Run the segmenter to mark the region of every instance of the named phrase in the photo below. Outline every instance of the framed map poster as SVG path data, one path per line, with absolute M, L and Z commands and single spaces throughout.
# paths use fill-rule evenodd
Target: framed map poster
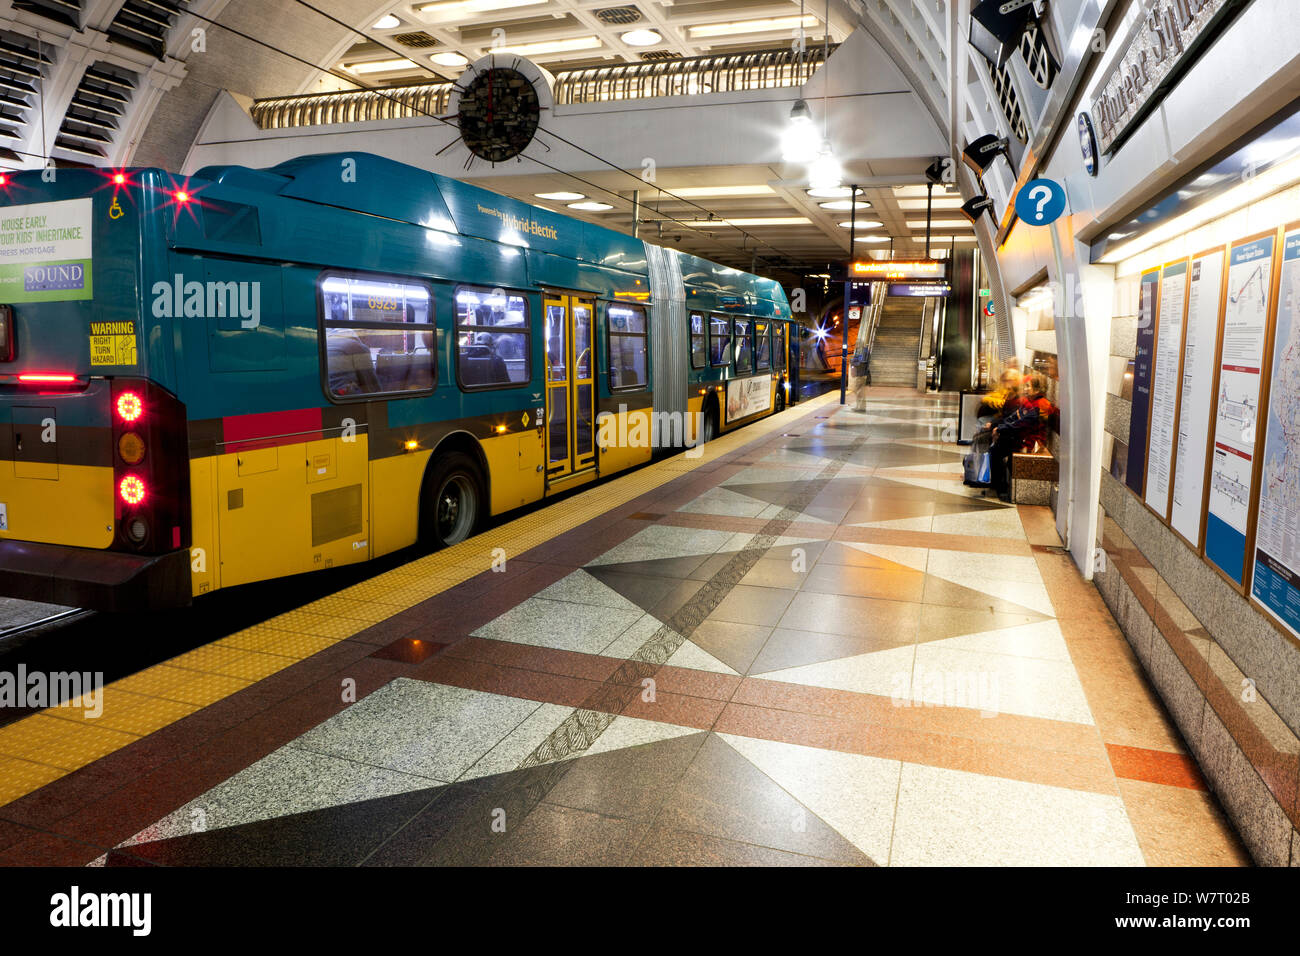
M 1300 637 L 1300 227 L 1284 234 L 1276 322 L 1274 331 L 1264 436 L 1251 591 L 1254 600 L 1293 635 Z
M 1167 518 L 1176 433 L 1184 322 L 1187 300 L 1188 262 L 1185 260 L 1165 265 L 1161 272 L 1150 397 L 1150 413 L 1144 499 L 1147 506 L 1163 519 Z
M 1257 421 L 1262 381 L 1262 369 L 1272 303 L 1273 264 L 1277 235 L 1271 232 L 1235 243 L 1229 249 L 1227 290 L 1220 355 L 1205 533 L 1205 557 L 1241 590 L 1243 586 L 1251 504 L 1254 497 L 1254 472 L 1257 437 Z
M 1193 256 L 1191 263 L 1182 366 L 1182 378 L 1170 517 L 1170 527 L 1195 550 L 1200 550 L 1205 489 L 1205 471 L 1215 378 L 1215 360 L 1217 356 L 1224 271 L 1224 247 Z

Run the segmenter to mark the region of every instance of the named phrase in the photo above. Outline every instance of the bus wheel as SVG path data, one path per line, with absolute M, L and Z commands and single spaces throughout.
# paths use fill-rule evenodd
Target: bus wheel
M 469 537 L 478 521 L 481 502 L 485 499 L 482 492 L 483 484 L 476 463 L 465 454 L 453 452 L 441 458 L 426 477 L 420 515 L 420 538 L 426 544 L 439 548 L 453 545 Z
M 779 413 L 785 410 L 786 404 L 784 383 L 779 383 L 776 390 L 775 409 L 775 413 Z
M 717 411 L 716 406 L 711 405 L 705 412 L 703 417 L 702 434 L 699 443 L 702 445 L 714 440 L 718 434 Z

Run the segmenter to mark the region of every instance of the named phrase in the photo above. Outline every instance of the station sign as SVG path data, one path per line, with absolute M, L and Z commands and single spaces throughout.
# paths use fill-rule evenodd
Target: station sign
M 888 296 L 915 297 L 948 297 L 951 291 L 951 286 L 945 282 L 940 283 L 891 283 L 888 287 Z
M 849 265 L 850 276 L 878 281 L 899 280 L 944 280 L 947 276 L 947 260 L 915 259 L 917 260 L 878 260 L 856 261 Z
M 1108 154 L 1145 118 L 1173 86 L 1179 75 L 1188 68 L 1212 38 L 1244 5 L 1238 0 L 1148 0 L 1145 16 L 1136 18 L 1126 45 L 1098 87 L 1090 112 L 1095 123 L 1100 151 Z

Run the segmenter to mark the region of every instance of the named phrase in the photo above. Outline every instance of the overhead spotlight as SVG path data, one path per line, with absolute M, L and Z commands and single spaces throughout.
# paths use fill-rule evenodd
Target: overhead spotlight
M 785 162 L 810 162 L 816 157 L 818 148 L 811 112 L 805 100 L 801 98 L 795 102 L 790 114 L 789 126 L 782 137 L 782 157 Z
M 838 187 L 842 184 L 842 170 L 839 162 L 834 156 L 830 142 L 823 141 L 819 154 L 810 165 L 809 174 L 809 186 L 814 189 L 830 189 Z
M 1003 66 L 1019 45 L 1026 30 L 1037 19 L 1032 0 L 981 0 L 970 12 L 969 43 L 991 64 L 997 67 Z
M 963 161 L 981 178 L 997 156 L 1004 156 L 1009 164 L 1014 166 L 1009 150 L 1009 139 L 1005 137 L 999 137 L 995 134 L 987 134 L 971 142 L 963 152 Z
M 962 214 L 973 224 L 977 223 L 983 212 L 987 211 L 992 219 L 994 215 L 993 210 L 994 201 L 985 195 L 980 195 L 972 198 L 961 207 Z

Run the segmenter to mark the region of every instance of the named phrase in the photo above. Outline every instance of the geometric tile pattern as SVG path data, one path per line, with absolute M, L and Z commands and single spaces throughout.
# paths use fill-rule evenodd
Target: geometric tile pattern
M 75 808 L 66 821 L 29 823 L 49 802 L 0 808 L 25 825 L 48 826 L 82 849 L 67 849 L 70 861 L 105 865 L 1142 865 L 1144 862 L 1244 863 L 1244 854 L 1153 698 L 1115 700 L 1116 670 L 1132 664 L 1094 589 L 1073 573 L 1068 557 L 1034 546 L 1025 531 L 1027 512 L 981 496 L 961 483 L 960 454 L 942 441 L 954 404 L 930 397 L 873 399 L 868 415 L 817 403 L 512 558 L 512 576 L 484 572 L 317 655 L 338 654 L 268 705 L 256 682 L 225 702 L 259 731 L 229 730 L 232 757 L 190 783 L 183 768 L 202 769 L 201 745 L 145 798 L 150 777 L 104 800 L 103 813 Z M 356 702 L 338 703 L 340 677 L 358 676 Z M 0 862 L 24 859 L 24 846 L 0 843 Z M 311 657 L 271 679 L 289 683 Z

